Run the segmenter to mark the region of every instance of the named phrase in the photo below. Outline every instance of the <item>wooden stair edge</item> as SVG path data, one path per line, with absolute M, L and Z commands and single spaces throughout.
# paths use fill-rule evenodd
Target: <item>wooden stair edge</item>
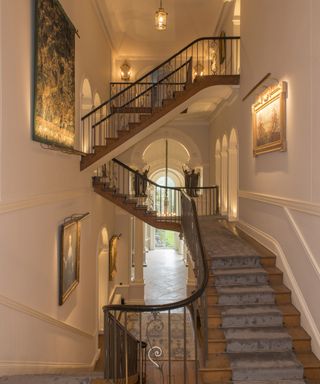
M 113 193 L 112 192 L 104 191 L 102 185 L 98 186 L 94 186 L 94 191 L 101 196 L 129 213 L 147 223 L 155 228 L 167 230 L 171 230 L 177 232 L 181 232 L 181 223 L 172 221 L 158 219 L 160 218 L 146 210 L 146 207 L 137 207 L 132 204 L 128 204 L 123 196 L 120 197 Z

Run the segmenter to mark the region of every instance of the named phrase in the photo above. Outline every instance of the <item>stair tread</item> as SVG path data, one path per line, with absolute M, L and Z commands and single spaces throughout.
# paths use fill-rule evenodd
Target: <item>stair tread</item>
M 277 327 L 270 328 L 264 327 L 265 328 L 259 327 L 256 328 L 252 327 L 247 327 L 245 328 L 230 328 L 224 330 L 225 336 L 227 340 L 236 339 L 246 340 L 251 339 L 291 339 L 291 337 L 285 327 L 281 327 L 283 328 Z
M 220 287 L 216 287 L 217 291 L 217 294 L 221 295 L 224 294 L 229 294 L 250 293 L 260 293 L 265 292 L 270 293 L 274 293 L 274 290 L 268 285 L 259 285 L 255 286 L 240 286 Z
M 206 291 L 209 296 L 212 295 L 216 295 L 221 294 L 221 292 L 229 293 L 244 292 L 248 291 L 253 292 L 255 289 L 258 293 L 259 291 L 261 292 L 265 290 L 265 292 L 284 293 L 289 293 L 291 292 L 286 286 L 282 285 L 275 285 L 271 287 L 272 286 L 266 285 L 258 285 L 256 286 L 233 286 L 229 288 L 225 287 L 219 287 L 218 289 L 215 287 L 208 287 Z
M 231 383 L 233 384 L 306 384 L 306 382 L 302 379 L 298 379 L 296 380 L 292 379 L 290 380 L 258 380 L 260 381 L 254 380 L 255 381 L 247 380 L 244 381 L 240 380 L 241 381 L 235 380 Z M 215 382 L 211 383 L 214 384 L 214 383 Z
M 270 308 L 270 311 L 274 311 L 279 310 L 282 314 L 287 315 L 300 315 L 299 311 L 291 304 L 274 305 L 266 304 L 268 305 L 254 304 L 249 304 L 238 306 L 240 305 L 233 305 L 227 306 L 219 304 L 215 304 L 208 307 L 208 312 L 209 316 L 213 316 L 213 317 L 217 316 L 221 317 L 223 311 L 227 311 L 232 310 L 236 311 L 239 310 L 243 310 L 243 311 L 252 309 L 254 311 L 258 311 L 263 309 L 264 307 L 267 312 Z
M 225 269 L 217 269 L 213 272 L 212 276 L 219 276 L 232 275 L 236 275 L 257 274 L 261 274 L 266 275 L 267 273 L 262 267 L 260 268 L 247 268 Z
M 230 360 L 232 369 L 248 368 L 252 369 L 265 368 L 280 368 L 301 367 L 301 363 L 298 361 L 293 352 L 262 352 L 256 353 L 229 353 Z
M 238 306 L 229 308 L 225 308 L 225 309 L 221 311 L 221 315 L 224 316 L 231 316 L 246 315 L 267 314 L 281 314 L 281 310 L 274 305 L 265 305 L 249 306 L 245 305 L 243 306 Z

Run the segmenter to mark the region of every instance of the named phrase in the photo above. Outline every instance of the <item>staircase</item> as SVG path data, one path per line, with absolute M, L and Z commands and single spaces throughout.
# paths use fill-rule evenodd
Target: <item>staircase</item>
M 291 302 L 291 294 L 287 287 L 283 285 L 282 273 L 275 265 L 275 255 L 268 253 L 259 253 L 249 245 L 216 220 L 209 218 L 199 218 L 201 232 L 208 259 L 210 274 L 209 283 L 206 290 L 208 306 L 208 359 L 206 365 L 201 370 L 203 384 L 225 383 L 244 384 L 296 384 L 320 382 L 320 363 L 311 350 L 311 341 L 309 336 L 300 325 L 300 315 Z
M 82 152 L 87 154 L 82 157 L 80 167 L 82 171 L 108 154 L 108 160 L 118 155 L 136 142 L 185 110 L 195 97 L 207 87 L 229 85 L 233 86 L 239 84 L 240 58 L 240 41 L 238 37 L 214 38 L 200 38 L 190 44 L 135 82 L 126 87 L 86 115 L 82 119 L 80 136 L 82 145 Z M 221 49 L 226 52 L 223 61 L 219 57 Z M 201 75 L 197 74 L 193 69 L 202 67 Z
M 144 222 L 156 228 L 181 232 L 181 188 L 160 186 L 142 174 L 116 159 L 114 159 L 96 170 L 96 176 L 93 177 L 93 187 L 95 192 Z M 198 215 L 204 216 L 218 214 L 219 210 L 218 200 L 219 194 L 217 185 L 210 187 L 201 187 L 197 188 L 197 193 L 193 193 L 196 206 Z

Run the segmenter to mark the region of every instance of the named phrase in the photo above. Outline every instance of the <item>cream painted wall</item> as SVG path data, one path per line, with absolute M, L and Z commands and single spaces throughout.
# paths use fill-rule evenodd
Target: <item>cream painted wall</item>
M 315 353 L 320 357 L 320 309 L 314 293 L 320 286 L 320 264 L 318 248 L 318 236 L 320 225 L 320 182 L 318 168 L 320 157 L 318 143 L 320 138 L 319 127 L 318 100 L 320 81 L 318 72 L 320 56 L 319 51 L 319 27 L 316 17 L 320 11 L 320 2 L 313 0 L 259 0 L 241 0 L 241 82 L 239 99 L 224 109 L 212 122 L 211 135 L 212 157 L 216 138 L 221 136 L 224 132 L 230 132 L 233 127 L 238 129 L 239 139 L 240 225 L 245 230 L 275 252 L 278 256 L 277 262 L 285 274 L 285 283 L 293 290 L 293 301 L 302 313 L 302 323 L 312 337 L 312 344 Z M 245 102 L 241 101 L 242 97 L 270 71 L 273 77 L 288 82 L 287 115 L 287 152 L 275 152 L 253 157 L 252 148 L 251 105 L 255 99 L 254 93 Z M 214 165 L 212 161 L 211 177 L 214 177 Z
M 98 320 L 98 240 L 102 228 L 106 227 L 110 234 L 114 231 L 114 206 L 92 192 L 90 172 L 79 173 L 80 160 L 78 156 L 71 156 L 42 149 L 39 143 L 31 141 L 33 49 L 32 40 L 33 21 L 31 0 L 2 0 L 0 4 L 1 72 L 0 76 L 1 88 L 0 97 L 2 112 L 0 116 L 1 160 L 0 242 L 1 246 L 0 271 L 0 315 L 2 320 L 0 324 L 0 374 L 30 372 L 52 372 L 92 368 L 98 355 L 97 342 Z M 63 0 L 62 4 L 81 35 L 81 39 L 76 38 L 76 88 L 77 122 L 79 118 L 80 91 L 82 81 L 86 76 L 93 86 L 93 92 L 98 91 L 103 97 L 107 96 L 107 86 L 111 73 L 111 50 L 106 41 L 90 1 L 80 3 L 76 0 Z M 58 306 L 58 230 L 64 218 L 72 214 L 89 211 L 90 215 L 82 223 L 80 261 L 80 283 L 63 306 Z

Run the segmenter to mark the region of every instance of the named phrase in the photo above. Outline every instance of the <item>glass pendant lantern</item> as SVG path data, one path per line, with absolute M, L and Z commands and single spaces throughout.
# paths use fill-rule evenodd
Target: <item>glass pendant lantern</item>
M 168 13 L 166 12 L 162 6 L 162 0 L 160 0 L 160 6 L 158 10 L 155 14 L 155 28 L 158 30 L 166 30 L 167 24 L 167 17 Z

